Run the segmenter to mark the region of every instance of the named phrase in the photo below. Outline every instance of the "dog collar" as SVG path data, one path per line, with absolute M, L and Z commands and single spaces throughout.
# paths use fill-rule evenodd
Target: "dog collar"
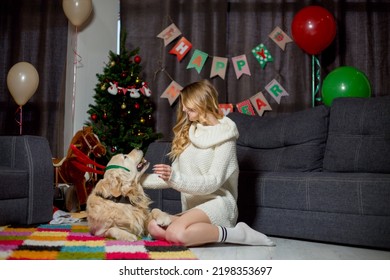
M 119 165 L 110 165 L 106 167 L 105 170 L 106 171 L 110 169 L 123 169 L 129 172 L 131 171 L 127 168 Z
M 109 200 L 115 203 L 118 203 L 129 204 L 133 206 L 134 206 L 134 204 L 129 198 L 122 195 L 118 197 L 111 196 L 105 197 L 100 193 L 96 193 L 96 195 L 106 200 Z

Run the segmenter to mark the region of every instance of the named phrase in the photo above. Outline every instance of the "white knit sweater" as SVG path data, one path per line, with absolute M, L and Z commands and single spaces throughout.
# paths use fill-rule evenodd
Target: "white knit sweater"
M 237 220 L 238 213 L 236 201 L 237 195 L 238 175 L 239 171 L 236 153 L 236 140 L 239 134 L 234 122 L 225 116 L 218 125 L 206 126 L 199 124 L 194 124 L 190 127 L 189 134 L 190 143 L 177 159 L 172 164 L 172 173 L 170 179 L 166 182 L 160 178 L 155 174 L 145 174 L 142 179 L 142 184 L 144 188 L 172 188 L 182 193 L 181 194 L 182 207 L 183 211 L 196 207 L 204 211 L 208 216 L 213 224 L 229 227 L 234 226 Z

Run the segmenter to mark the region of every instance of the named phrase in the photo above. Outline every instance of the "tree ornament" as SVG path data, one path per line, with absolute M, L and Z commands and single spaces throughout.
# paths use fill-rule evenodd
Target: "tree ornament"
M 111 85 L 108 89 L 108 92 L 113 95 L 117 95 L 118 91 L 117 84 L 118 86 L 118 82 L 114 81 L 114 83 L 110 82 L 110 86 Z
M 135 103 L 134 106 L 135 109 L 139 109 L 140 108 L 140 104 L 139 103 Z
M 142 117 L 141 116 L 140 123 L 144 124 L 145 123 L 145 119 Z
M 111 146 L 111 152 L 114 153 L 117 151 L 117 148 L 113 146 L 112 148 Z
M 103 91 L 107 90 L 106 89 L 106 85 L 104 84 L 102 84 L 101 89 Z
M 121 106 L 121 109 L 124 109 L 122 110 L 126 109 L 126 105 L 124 101 Z
M 91 114 L 91 119 L 94 121 L 98 120 L 97 119 L 97 115 L 98 114 L 95 113 Z
M 111 61 L 110 65 L 111 67 L 115 66 L 116 62 L 115 64 L 115 61 Z
M 137 84 L 141 82 L 139 81 L 141 81 L 139 77 L 137 77 L 135 81 Z
M 146 82 L 142 82 L 142 86 L 141 90 L 142 94 L 143 94 L 148 97 L 152 96 L 151 95 L 151 91 Z
M 137 54 L 134 58 L 134 62 L 138 64 L 141 62 L 141 57 L 138 55 Z
M 103 119 L 105 119 L 106 121 L 107 117 L 108 117 L 106 112 L 104 110 Z

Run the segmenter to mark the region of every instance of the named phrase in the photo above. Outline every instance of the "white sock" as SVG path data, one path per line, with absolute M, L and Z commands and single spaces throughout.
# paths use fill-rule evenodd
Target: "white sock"
M 218 225 L 219 235 L 219 242 L 249 245 L 257 245 L 274 246 L 275 244 L 265 235 L 249 227 L 246 223 L 240 222 L 233 228 L 226 228 Z

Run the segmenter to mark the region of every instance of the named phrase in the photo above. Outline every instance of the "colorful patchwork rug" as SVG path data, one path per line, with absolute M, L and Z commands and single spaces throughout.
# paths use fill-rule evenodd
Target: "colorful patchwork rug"
M 0 227 L 0 259 L 47 260 L 52 260 L 56 259 L 69 260 L 92 259 L 97 260 L 134 259 L 141 260 L 146 259 L 151 260 L 168 259 L 172 260 L 185 259 L 198 259 L 187 247 L 166 242 L 153 240 L 145 238 L 133 242 L 127 241 L 121 241 L 93 236 L 89 233 L 87 225 L 69 224 L 54 225 L 50 224 L 34 227 L 23 228 L 13 227 Z

